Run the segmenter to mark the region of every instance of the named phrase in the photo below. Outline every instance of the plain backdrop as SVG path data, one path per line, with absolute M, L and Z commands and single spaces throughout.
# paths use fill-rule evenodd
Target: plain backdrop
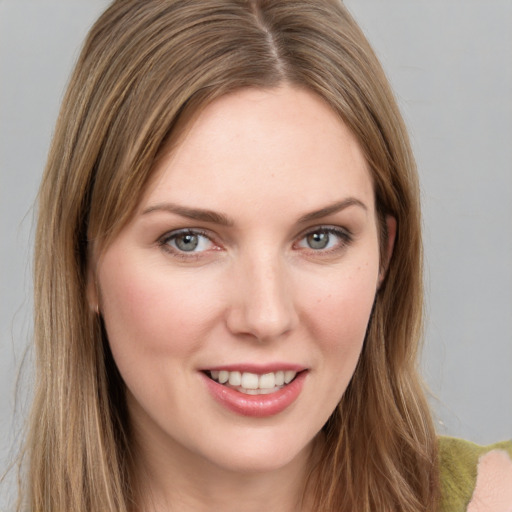
M 390 78 L 411 135 L 421 178 L 424 220 L 426 311 L 425 349 L 422 365 L 441 433 L 468 438 L 483 444 L 512 436 L 512 0 L 350 0 L 345 2 L 368 36 Z M 0 474 L 13 456 L 27 402 L 31 375 L 30 356 L 26 363 L 14 414 L 16 377 L 31 335 L 31 247 L 33 236 L 33 205 L 64 88 L 87 29 L 108 3 L 100 0 L 0 0 Z

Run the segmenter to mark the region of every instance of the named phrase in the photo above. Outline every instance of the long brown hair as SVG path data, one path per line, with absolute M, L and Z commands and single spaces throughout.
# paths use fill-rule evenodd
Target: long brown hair
M 422 260 L 418 182 L 407 133 L 386 78 L 368 42 L 339 0 L 116 0 L 91 29 L 64 98 L 39 195 L 39 214 L 35 253 L 35 331 L 37 384 L 27 444 L 28 466 L 20 506 L 34 511 L 123 512 L 136 508 L 130 469 L 131 447 L 122 380 L 115 367 L 100 318 L 89 307 L 86 294 L 92 240 L 103 249 L 132 215 L 162 148 L 169 148 L 193 114 L 219 96 L 244 87 L 272 88 L 284 82 L 305 88 L 324 98 L 356 136 L 371 168 L 383 240 L 385 236 L 384 217 L 391 214 L 397 219 L 398 232 L 386 278 L 377 295 L 361 358 L 349 387 L 324 428 L 327 444 L 312 472 L 309 489 L 318 511 L 435 511 L 437 498 L 436 436 L 417 371 L 417 358 L 422 316 Z

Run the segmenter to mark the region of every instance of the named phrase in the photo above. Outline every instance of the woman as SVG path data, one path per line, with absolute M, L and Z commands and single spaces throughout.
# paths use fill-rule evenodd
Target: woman
M 36 245 L 35 310 L 38 382 L 29 441 L 28 507 L 32 510 L 114 511 L 191 510 L 438 510 L 440 490 L 436 436 L 415 367 L 421 317 L 421 240 L 417 178 L 405 128 L 381 68 L 360 30 L 338 2 L 200 2 L 126 0 L 114 2 L 90 32 L 63 104 L 41 190 Z

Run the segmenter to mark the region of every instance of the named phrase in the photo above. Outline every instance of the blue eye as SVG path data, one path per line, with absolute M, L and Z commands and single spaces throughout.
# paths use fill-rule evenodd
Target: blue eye
M 212 241 L 205 235 L 200 232 L 191 230 L 180 230 L 182 231 L 172 232 L 164 237 L 161 241 L 161 246 L 167 246 L 176 251 L 183 253 L 195 253 L 202 252 L 209 249 L 212 245 Z
M 299 241 L 298 246 L 302 248 L 311 249 L 315 251 L 326 251 L 333 249 L 342 248 L 348 244 L 351 240 L 350 234 L 341 229 L 332 227 L 318 228 L 308 233 Z

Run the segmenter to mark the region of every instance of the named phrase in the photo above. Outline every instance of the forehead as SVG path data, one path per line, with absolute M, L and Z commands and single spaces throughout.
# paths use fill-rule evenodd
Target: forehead
M 333 202 L 347 196 L 359 196 L 373 209 L 373 186 L 367 163 L 356 139 L 339 117 L 321 98 L 308 91 L 289 86 L 272 89 L 244 89 L 215 100 L 195 116 L 172 149 L 159 160 L 140 207 L 160 202 L 181 200 L 214 209 L 228 205 L 234 201 L 245 204 L 260 203 L 266 208 L 270 202 L 284 207 L 290 204 L 313 209 L 320 203 Z

